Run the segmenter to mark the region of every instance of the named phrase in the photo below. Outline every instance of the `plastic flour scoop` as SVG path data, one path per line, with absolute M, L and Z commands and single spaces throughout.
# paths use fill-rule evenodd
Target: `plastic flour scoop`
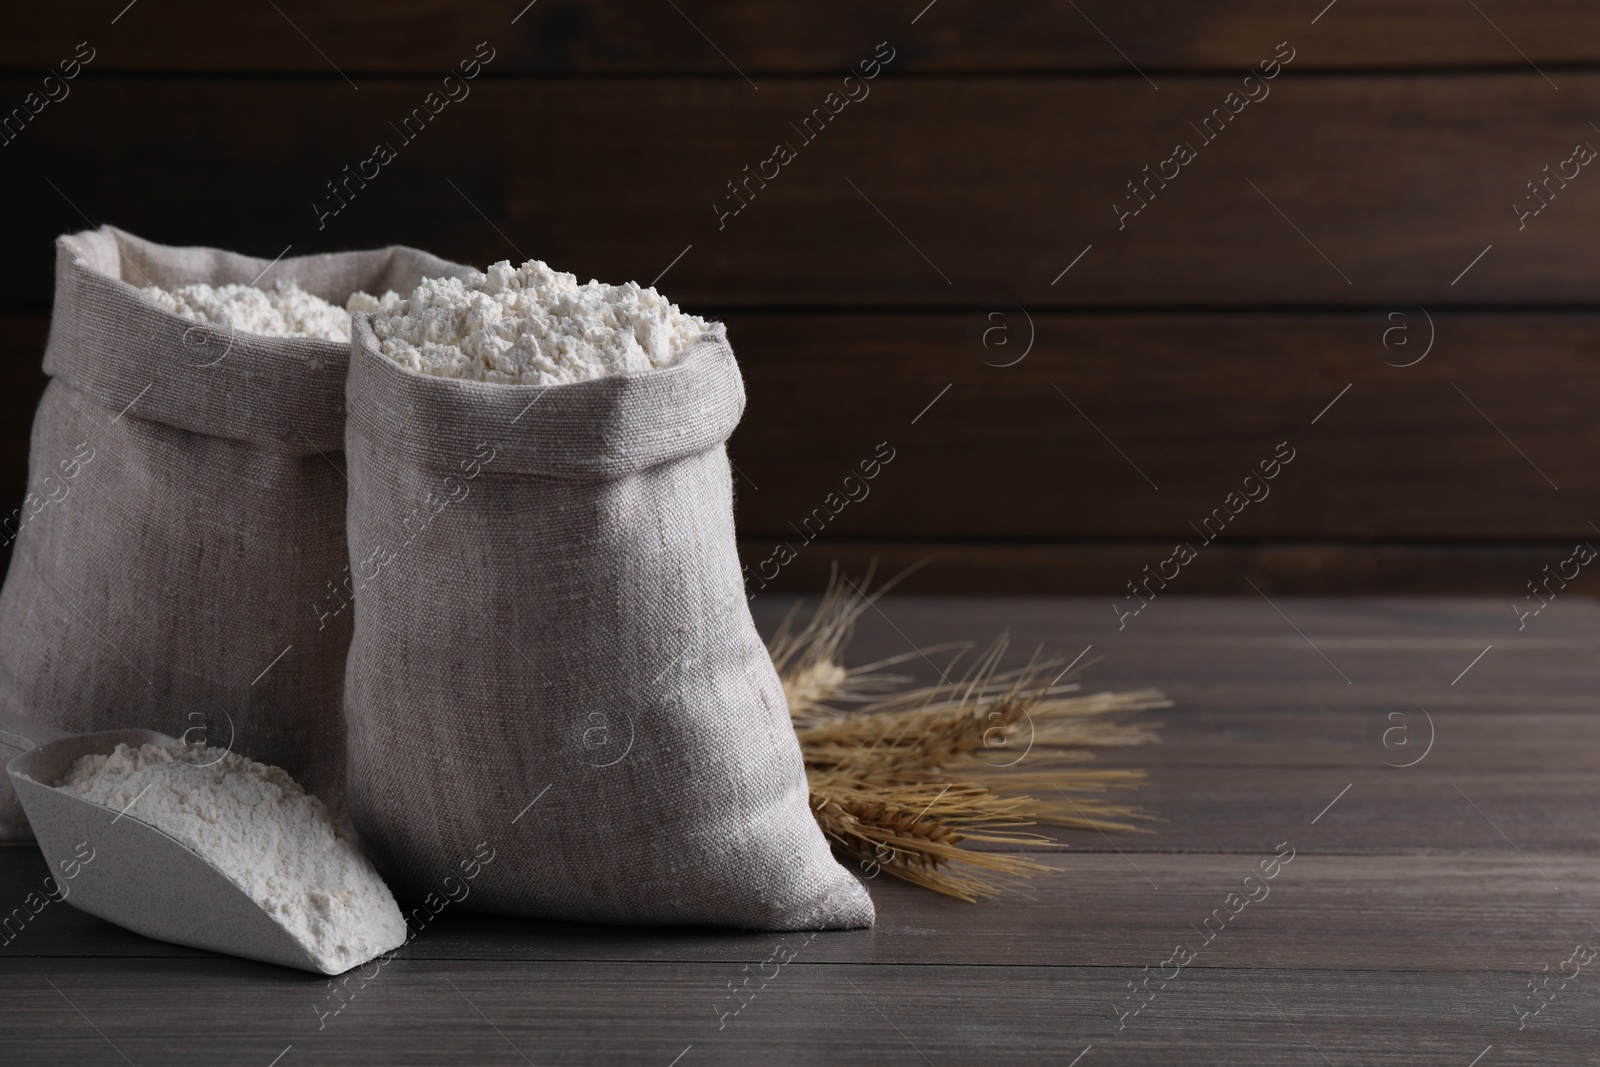
M 112 809 L 52 789 L 81 755 L 111 753 L 116 745 L 177 745 L 176 739 L 147 729 L 72 735 L 17 717 L 0 714 L 0 741 L 26 750 L 6 763 L 6 771 L 52 872 L 64 869 L 61 860 L 78 860 L 78 873 L 66 887 L 65 901 L 86 912 L 150 938 L 325 974 L 302 945 L 243 890 L 199 854 L 158 829 Z M 85 841 L 93 851 L 93 861 L 84 863 L 77 847 Z

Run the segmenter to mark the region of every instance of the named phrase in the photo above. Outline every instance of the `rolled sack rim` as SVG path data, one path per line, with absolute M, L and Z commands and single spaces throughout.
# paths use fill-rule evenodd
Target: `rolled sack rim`
M 578 480 L 615 478 L 723 446 L 741 419 L 745 403 L 744 386 L 733 351 L 726 341 L 706 334 L 669 366 L 604 375 L 583 381 L 544 386 L 496 383 L 431 375 L 403 367 L 381 354 L 367 314 L 354 315 L 347 403 L 349 434 L 425 468 L 455 471 L 476 455 L 489 471 Z
M 341 450 L 344 436 L 344 399 L 350 346 L 343 341 L 255 334 L 223 324 L 198 323 L 168 310 L 140 291 L 146 286 L 254 284 L 271 267 L 274 280 L 291 280 L 326 300 L 334 288 L 365 289 L 403 275 L 465 274 L 472 269 L 406 246 L 281 258 L 274 261 L 203 246 L 167 246 L 106 225 L 57 237 L 56 293 L 43 367 L 45 373 L 86 395 L 115 419 L 146 420 L 190 432 L 306 454 Z

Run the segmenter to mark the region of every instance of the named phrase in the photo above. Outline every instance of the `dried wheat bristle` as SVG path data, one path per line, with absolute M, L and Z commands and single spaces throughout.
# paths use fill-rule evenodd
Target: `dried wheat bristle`
M 1153 816 L 1135 806 L 1108 802 L 1105 790 L 1137 787 L 1143 780 L 1142 770 L 1084 768 L 1092 749 L 1143 744 L 1156 740 L 1154 725 L 1117 721 L 1119 715 L 1171 705 L 1157 690 L 1080 694 L 1077 683 L 1061 681 L 1086 667 L 1036 653 L 1023 668 L 1000 669 L 1010 643 L 1002 635 L 953 681 L 949 676 L 970 644 L 926 648 L 856 668 L 843 667 L 842 654 L 857 621 L 903 574 L 868 594 L 871 570 L 859 586 L 836 573 L 807 625 L 795 632 L 793 611 L 769 643 L 803 751 L 815 817 L 836 848 L 871 878 L 882 872 L 971 903 L 1052 868 L 1021 855 L 970 849 L 964 842 L 1037 851 L 1060 843 L 1029 828 L 1042 824 L 1105 831 L 1136 831 Z M 909 679 L 882 671 L 898 663 L 950 651 L 957 653 L 937 684 L 908 688 Z

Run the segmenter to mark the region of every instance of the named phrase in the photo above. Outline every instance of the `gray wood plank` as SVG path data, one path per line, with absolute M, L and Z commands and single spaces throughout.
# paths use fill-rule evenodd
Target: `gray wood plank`
M 1370 529 L 1357 541 L 1335 541 L 1313 530 L 1314 540 L 1245 540 L 1213 543 L 1183 570 L 1182 593 L 1191 596 L 1251 596 L 1250 582 L 1271 596 L 1497 596 L 1521 588 L 1545 566 L 1565 560 L 1573 546 L 1522 529 L 1487 541 L 1433 539 L 1394 541 L 1386 530 Z M 871 539 L 827 532 L 761 587 L 762 593 L 809 595 L 824 587 L 834 564 L 858 574 L 874 563 L 891 573 L 921 563 L 917 587 L 927 594 L 967 596 L 1127 596 L 1126 583 L 1146 565 L 1169 557 L 1174 543 L 1129 527 L 1112 539 L 1061 539 L 995 540 L 998 522 L 982 538 L 938 538 L 918 531 Z M 1404 473 L 1403 484 L 1381 477 L 1317 477 L 1318 489 L 1349 496 L 1357 508 L 1366 488 L 1372 498 L 1417 503 L 1424 473 L 1413 468 Z M 1054 500 L 1040 499 L 1037 504 L 1057 516 L 1078 507 L 1088 494 L 1077 489 L 1114 472 L 1063 467 Z M 1008 492 L 1013 501 L 1035 495 L 1039 489 L 959 475 L 962 500 L 982 499 L 985 508 Z M 741 562 L 770 575 L 777 537 L 759 535 L 753 526 L 741 526 Z M 835 467 L 819 454 L 806 479 L 813 487 L 793 511 L 803 517 L 824 498 Z M 735 461 L 762 486 L 774 484 L 751 468 L 773 463 L 760 439 L 748 446 L 736 436 L 730 446 Z M 1600 576 L 1579 575 L 1567 592 L 1591 595 L 1600 590 Z M 931 475 L 942 457 L 918 451 L 924 472 Z M 1452 457 L 1464 471 L 1482 472 L 1465 453 Z M 1547 501 L 1550 517 L 1569 522 L 1572 512 L 1556 518 L 1566 505 Z M 760 382 L 747 375 L 754 416 Z M 1464 488 L 1454 498 L 1459 506 L 1482 486 Z M 1116 499 L 1127 501 L 1136 490 L 1123 483 Z M 1420 424 L 1407 421 L 1409 430 L 1432 437 Z M 976 470 L 981 447 L 966 451 Z M 1522 486 L 1509 493 L 1531 504 Z M 1233 466 L 1223 462 L 1209 469 L 1215 473 Z M 1341 447 L 1336 456 L 1347 460 L 1352 454 Z M 944 467 L 946 489 L 954 472 Z M 1200 459 L 1191 451 L 1183 465 Z M 850 444 L 872 439 L 858 434 Z M 981 422 L 966 429 L 982 432 Z M 1068 446 L 1062 456 L 1078 454 Z
M 1281 597 L 1269 604 L 1258 596 L 1188 597 L 1177 587 L 1119 630 L 1109 597 L 957 597 L 917 596 L 917 576 L 911 575 L 894 595 L 880 601 L 880 606 L 907 634 L 934 633 L 943 641 L 967 633 L 1009 629 L 1018 640 L 1121 634 L 1129 647 L 1251 646 L 1263 640 L 1284 641 L 1288 627 L 1273 603 L 1313 637 L 1389 642 L 1399 649 L 1423 647 L 1432 643 L 1483 637 L 1531 644 L 1548 641 L 1600 646 L 1600 601 L 1586 597 L 1561 597 L 1519 633 L 1515 614 L 1509 609 L 1515 589 L 1504 600 L 1479 597 L 1338 598 Z M 752 611 L 763 630 L 773 625 L 797 602 L 808 608 L 816 597 L 756 597 L 752 602 Z M 863 616 L 860 641 L 882 624 L 882 614 L 870 611 Z
M 874 0 L 854 4 L 753 2 L 685 7 L 618 0 L 544 0 L 534 5 L 472 5 L 449 0 L 415 0 L 402 6 L 357 0 L 330 7 L 308 4 L 223 6 L 196 0 L 170 0 L 116 24 L 116 47 L 97 57 L 92 71 L 266 72 L 336 78 L 330 61 L 352 76 L 406 72 L 435 76 L 488 37 L 500 50 L 495 73 L 676 74 L 736 79 L 746 74 L 844 71 L 886 36 L 903 50 L 902 69 L 929 72 L 1041 73 L 1088 70 L 1115 73 L 1144 86 L 1135 70 L 1248 69 L 1263 58 L 1263 46 L 1288 37 L 1304 45 L 1299 66 L 1326 68 L 1503 66 L 1521 59 L 1495 27 L 1502 27 L 1525 55 L 1542 66 L 1593 63 L 1599 56 L 1596 12 L 1581 0 L 1543 0 L 1537 5 L 1481 0 L 1486 17 L 1423 0 L 1346 0 L 1312 25 L 1320 4 L 1307 11 L 1272 0 L 1144 0 L 1136 4 L 1082 0 L 1077 11 L 1063 3 L 995 6 L 946 2 L 935 19 L 919 5 Z M 121 5 L 108 7 L 19 6 L 11 32 L 0 44 L 0 66 L 29 73 L 50 67 L 85 36 L 97 37 Z
M 664 282 L 671 298 L 696 311 L 748 308 L 945 308 L 966 317 L 987 301 L 1047 308 L 1381 308 L 1400 298 L 1430 306 L 1593 307 L 1600 207 L 1579 182 L 1520 232 L 1513 202 L 1542 166 L 1561 167 L 1600 105 L 1600 77 L 1592 70 L 1563 71 L 1558 92 L 1532 68 L 1492 74 L 1321 74 L 1291 66 L 1271 84 L 1271 95 L 1224 122 L 1243 73 L 1170 76 L 1156 93 L 1134 77 L 879 77 L 867 98 L 803 138 L 796 130 L 840 85 L 839 76 L 771 79 L 757 91 L 735 78 L 481 78 L 420 135 L 396 132 L 431 91 L 410 80 L 371 79 L 356 93 L 341 79 L 231 79 L 218 87 L 188 78 L 89 78 L 74 85 L 70 106 L 49 107 L 8 148 L 0 195 L 26 208 L 0 220 L 11 254 L 0 267 L 10 300 L 41 303 L 49 294 L 51 237 L 83 220 L 43 179 L 71 170 L 60 192 L 86 213 L 174 243 L 209 243 L 273 257 L 291 240 L 297 253 L 404 242 L 480 265 L 527 248 L 584 278 L 653 278 L 689 244 L 695 245 Z M 1576 369 L 1554 383 L 1534 415 L 1504 414 L 1505 431 L 1546 433 L 1537 416 L 1580 422 L 1586 376 Z M 883 420 L 903 427 L 950 377 L 930 359 Z M 586 167 L 552 167 L 546 143 L 582 143 Z M 1259 399 L 1244 382 L 1234 403 L 1216 412 L 1218 432 Z M 2 97 L 20 103 L 40 82 L 34 76 L 0 79 Z M 963 325 L 953 327 L 945 349 L 972 363 Z M 1143 398 L 1127 395 L 1107 433 L 1136 416 Z M 1285 426 L 1305 426 L 1322 404 L 1283 412 Z M 1050 284 L 1088 243 L 1094 249 L 1059 286 Z M 544 137 L 526 138 L 525 117 L 537 113 Z M 1456 284 L 1451 283 L 1491 242 L 1495 249 Z M 1346 438 L 1351 457 L 1368 455 L 1368 442 Z M 1548 460 L 1581 471 L 1577 451 Z M 230 134 L 239 121 L 256 131 L 248 141 Z M 1310 431 L 1342 436 L 1335 419 Z M 1287 360 L 1262 373 L 1294 375 Z M 1263 57 L 1282 38 L 1260 38 Z M 1327 398 L 1351 380 L 1328 381 Z M 1450 418 L 1474 417 L 1462 403 Z
M 1600 708 L 1600 604 L 1587 597 L 1559 598 L 1520 631 L 1509 593 L 1505 600 L 1461 599 L 1355 600 L 1351 599 L 1160 597 L 1119 631 L 1112 598 L 1008 598 L 890 597 L 863 615 L 845 659 L 852 666 L 956 640 L 983 646 L 1003 632 L 1009 635 L 1016 665 L 1036 648 L 1096 663 L 1080 679 L 1087 690 L 1157 687 L 1174 699 L 1178 712 L 1201 710 L 1353 711 L 1363 715 L 1419 704 L 1441 714 L 1457 709 L 1520 715 L 1532 712 L 1592 712 Z M 797 600 L 757 597 L 752 607 L 759 626 L 768 634 Z M 927 683 L 948 664 L 948 653 L 904 661 L 895 670 Z M 799 600 L 802 619 L 816 601 Z M 1600 732 L 1589 752 L 1600 756 Z
M 1149 717 L 1162 723 L 1159 744 L 1103 751 L 1099 762 L 1106 766 L 1226 768 L 1230 767 L 1375 768 L 1380 762 L 1396 769 L 1419 758 L 1430 770 L 1473 771 L 1593 771 L 1596 718 L 1594 711 L 1531 711 L 1512 718 L 1503 710 L 1439 708 L 1424 716 L 1416 704 L 1395 700 L 1360 708 L 1335 708 L 1287 713 L 1280 707 L 1259 710 L 1240 705 L 1195 709 L 1187 705 L 1150 712 Z M 1428 750 L 1431 717 L 1434 746 Z M 1600 698 L 1586 694 L 1581 698 L 1590 703 Z
M 859 568 L 876 545 L 902 562 L 921 549 L 956 567 L 970 545 L 1011 554 L 1010 590 L 977 581 L 956 592 L 988 597 L 1001 592 L 1126 595 L 1125 582 L 1170 556 L 1179 540 L 1199 550 L 1172 584 L 1179 591 L 1255 595 L 1236 575 L 1241 555 L 1301 550 L 1300 567 L 1369 574 L 1365 594 L 1398 595 L 1424 577 L 1428 556 L 1413 552 L 1378 569 L 1374 541 L 1437 549 L 1435 590 L 1464 593 L 1461 571 L 1483 567 L 1472 553 L 1543 540 L 1543 550 L 1500 579 L 1508 597 L 1595 533 L 1585 516 L 1600 514 L 1600 475 L 1586 459 L 1596 449 L 1589 413 L 1600 407 L 1600 377 L 1586 373 L 1600 322 L 1593 313 L 1421 311 L 1060 313 L 1029 307 L 950 313 L 732 314 L 726 320 L 749 387 L 750 407 L 729 446 L 741 470 L 738 519 L 754 575 L 774 578 L 769 557 L 781 542 L 800 554 L 776 576 L 803 594 L 825 581 L 829 556 L 845 551 Z M 1250 483 L 1260 500 L 1241 510 L 1211 544 L 1196 529 L 1286 439 L 1295 457 L 1270 483 Z M 894 461 L 835 516 L 813 513 L 860 460 L 886 439 L 896 449 Z M 1077 586 L 1049 579 L 1051 549 L 1085 552 Z M 1270 595 L 1292 557 L 1263 555 L 1252 580 Z M 1409 337 L 1411 359 L 1433 338 L 1439 350 L 1411 368 L 1383 345 Z M 1594 569 L 1568 566 L 1571 592 L 1600 592 Z M 1096 239 L 1092 253 L 1057 288 L 1071 284 L 1107 246 Z M 950 391 L 912 427 L 909 422 L 946 385 Z M 1367 550 L 1359 564 L 1341 545 Z M 1308 423 L 1348 388 L 1325 418 Z
M 1511 1003 L 1528 978 L 1524 972 L 1452 974 L 1251 970 L 1183 972 L 1119 1030 L 1117 1011 L 1138 968 L 862 967 L 806 962 L 809 946 L 780 970 L 733 1016 L 729 984 L 746 978 L 745 968 L 729 964 L 550 962 L 506 964 L 407 961 L 380 972 L 336 1017 L 321 1016 L 325 984 L 287 972 L 247 973 L 231 961 L 150 960 L 110 970 L 95 961 L 36 961 L 0 974 L 0 1027 L 8 1065 L 185 1064 L 426 1064 L 615 1063 L 689 1066 L 708 1063 L 985 1063 L 1066 1065 L 1093 1046 L 1083 1064 L 1468 1064 L 1492 1044 L 1496 1063 L 1579 1062 L 1600 1036 L 1594 984 L 1587 974 L 1520 1033 Z M 1539 955 L 1559 963 L 1572 946 L 1556 942 Z
M 738 527 L 755 586 L 807 593 L 820 588 L 837 556 L 859 571 L 877 554 L 891 570 L 931 556 L 915 588 L 950 593 L 1099 594 L 1103 617 L 1143 567 L 1170 555 L 1175 538 L 1196 539 L 1188 523 L 1206 514 L 1285 434 L 1283 411 L 1316 412 L 1347 382 L 1353 390 L 1315 430 L 1338 433 L 1273 482 L 1269 499 L 1248 509 L 1172 583 L 1180 593 L 1252 594 L 1245 577 L 1273 597 L 1281 590 L 1401 594 L 1445 590 L 1526 596 L 1525 582 L 1568 556 L 1574 541 L 1595 536 L 1583 516 L 1599 512 L 1600 479 L 1584 458 L 1600 448 L 1600 427 L 1586 417 L 1600 405 L 1600 377 L 1576 374 L 1600 329 L 1600 314 L 1430 312 L 1451 358 L 1396 372 L 1352 342 L 1394 325 L 1381 311 L 1335 314 L 1029 314 L 1037 342 L 1027 359 L 1011 369 L 986 366 L 958 342 L 966 314 L 738 314 L 724 316 L 739 354 L 750 404 L 729 448 L 739 468 Z M 42 311 L 0 311 L 0 471 L 0 499 L 22 500 L 32 414 L 45 380 L 38 368 L 49 316 Z M 888 436 L 898 456 L 865 497 L 829 520 L 817 543 L 807 546 L 793 532 L 873 447 Z M 903 400 L 906 383 L 934 373 L 952 389 L 905 440 L 883 420 Z M 1154 494 L 1050 386 L 1055 381 L 1163 486 Z M 1563 488 L 1556 494 L 1450 384 L 1458 382 Z M 778 541 L 800 547 L 800 555 L 766 585 Z M 1600 592 L 1600 568 L 1584 568 L 1568 592 Z M 1548 407 L 1552 382 L 1562 382 L 1560 409 Z M 1228 434 L 1211 432 L 1222 410 L 1230 412 Z M 1051 476 L 1013 458 L 1040 456 Z M 1132 396 L 1139 397 L 1137 419 L 1119 415 Z
M 1209 768 L 1163 768 L 1152 775 L 1148 787 L 1131 796 L 1163 817 L 1156 834 L 1116 838 L 1123 851 L 1242 851 L 1261 838 L 1264 825 L 1277 825 L 1290 817 L 1305 826 L 1346 787 L 1351 788 L 1321 822 L 1315 850 L 1348 853 L 1453 853 L 1512 854 L 1513 847 L 1532 852 L 1566 852 L 1593 856 L 1600 853 L 1600 822 L 1593 817 L 1600 802 L 1600 780 L 1592 770 L 1581 773 L 1519 772 L 1476 772 L 1459 775 L 1422 766 L 1408 770 Z M 1108 843 L 1072 837 L 1074 847 L 1090 850 L 1110 847 Z
M 881 877 L 872 884 L 880 922 L 874 930 L 829 934 L 807 942 L 807 961 L 859 964 L 1088 966 L 1113 967 L 1166 957 L 1175 944 L 1209 942 L 1196 967 L 1452 971 L 1512 970 L 1540 965 L 1529 950 L 1555 937 L 1589 937 L 1590 902 L 1600 888 L 1600 861 L 1539 853 L 1528 856 L 1318 856 L 1309 851 L 1319 827 L 1282 831 L 1299 853 L 1264 883 L 1257 872 L 1283 838 L 1266 841 L 1253 853 L 1230 855 L 1138 855 L 1074 852 L 1035 856 L 1061 872 L 1033 880 L 1024 892 L 969 906 Z M 401 954 L 405 959 L 538 961 L 585 960 L 754 963 L 808 935 L 664 928 L 633 928 L 511 919 L 445 910 Z M 50 904 L 0 948 L 0 972 L 27 959 L 214 957 L 129 934 L 64 905 Z M 10 850 L 0 854 L 0 900 L 14 905 L 44 874 L 36 856 Z M 1228 897 L 1236 891 L 1261 898 L 1249 905 Z
M 891 598 L 864 621 L 851 661 L 1008 628 L 1018 643 L 1106 653 L 1089 677 L 1096 686 L 1160 685 L 1178 698 L 1165 746 L 1117 753 L 1119 761 L 1151 767 L 1150 785 L 1135 796 L 1167 817 L 1155 835 L 1070 834 L 1071 849 L 1046 860 L 1062 870 L 1015 895 L 971 907 L 879 878 L 872 887 L 882 916 L 876 930 L 812 935 L 594 927 L 445 912 L 363 988 L 337 1016 L 325 980 L 147 941 L 53 903 L 0 948 L 0 1058 L 7 1064 L 151 1063 L 471 1063 L 938 1062 L 1091 1063 L 1427 1063 L 1578 1062 L 1600 1036 L 1594 979 L 1580 974 L 1523 1030 L 1515 1012 L 1532 976 L 1558 971 L 1577 943 L 1600 941 L 1591 907 L 1600 885 L 1595 696 L 1600 606 L 1575 598 L 1558 601 L 1522 633 L 1508 633 L 1504 605 L 1489 601 L 1160 601 L 1129 629 L 1109 634 L 1099 601 L 958 601 Z M 1438 743 L 1416 767 L 1386 768 L 1380 727 L 1409 700 L 1433 708 Z M 0 848 L 0 908 L 18 904 L 45 874 L 34 849 Z M 1198 955 L 1135 1017 L 1128 984 L 1159 973 L 1179 943 Z M 1282 840 L 1298 850 L 1255 904 L 1233 894 Z M 735 1016 L 730 985 L 750 976 L 755 995 Z M 1487 644 L 1495 648 L 1454 686 L 1449 677 Z M 1308 638 L 1352 676 L 1347 686 L 1307 642 Z M 783 604 L 757 601 L 764 626 Z
M 1286 820 L 1308 822 L 1347 785 L 1350 791 L 1321 823 L 1312 851 L 1512 854 L 1507 838 L 1525 851 L 1600 853 L 1600 775 L 1600 605 L 1586 598 L 1559 598 L 1519 632 L 1508 602 L 1457 600 L 1164 599 L 1120 632 L 1106 602 L 1074 599 L 989 599 L 891 597 L 863 616 L 846 661 L 857 664 L 958 638 L 982 643 L 1007 630 L 1019 663 L 1033 648 L 1106 657 L 1083 676 L 1086 690 L 1159 687 L 1176 705 L 1145 716 L 1171 725 L 1162 745 L 1107 751 L 1101 765 L 1150 767 L 1147 787 L 1127 796 L 1164 817 L 1157 834 L 1117 839 L 1124 851 L 1250 851 Z M 757 598 L 754 613 L 768 633 L 796 601 Z M 930 682 L 945 660 L 913 659 L 896 669 Z M 1107 840 L 1081 832 L 1064 838 L 1083 851 L 1110 850 Z M 1430 715 L 1435 746 L 1418 764 L 1401 769 L 1425 750 Z

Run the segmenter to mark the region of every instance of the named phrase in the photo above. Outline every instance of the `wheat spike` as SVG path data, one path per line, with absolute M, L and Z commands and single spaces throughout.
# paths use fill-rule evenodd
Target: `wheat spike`
M 786 693 L 805 761 L 814 815 L 833 845 L 871 878 L 881 872 L 969 902 L 994 895 L 1051 868 L 1020 855 L 966 848 L 965 842 L 1036 849 L 1058 844 L 1031 827 L 1046 825 L 1105 831 L 1137 831 L 1154 816 L 1137 807 L 1104 799 L 1106 790 L 1136 787 L 1144 778 L 1139 770 L 1084 768 L 1096 748 L 1138 745 L 1157 740 L 1153 725 L 1119 721 L 1118 717 L 1171 704 L 1156 690 L 1081 694 L 1076 681 L 1062 684 L 1066 663 L 1036 652 L 1024 667 L 1001 670 L 1010 642 L 1001 635 L 952 682 L 950 675 L 972 646 L 965 644 L 924 649 L 854 669 L 840 662 L 856 621 L 905 574 L 868 593 L 871 570 L 858 587 L 835 571 L 820 604 L 804 628 L 794 630 L 792 611 L 768 646 Z M 955 653 L 939 684 L 907 688 L 907 679 L 883 672 L 884 668 L 934 651 Z

